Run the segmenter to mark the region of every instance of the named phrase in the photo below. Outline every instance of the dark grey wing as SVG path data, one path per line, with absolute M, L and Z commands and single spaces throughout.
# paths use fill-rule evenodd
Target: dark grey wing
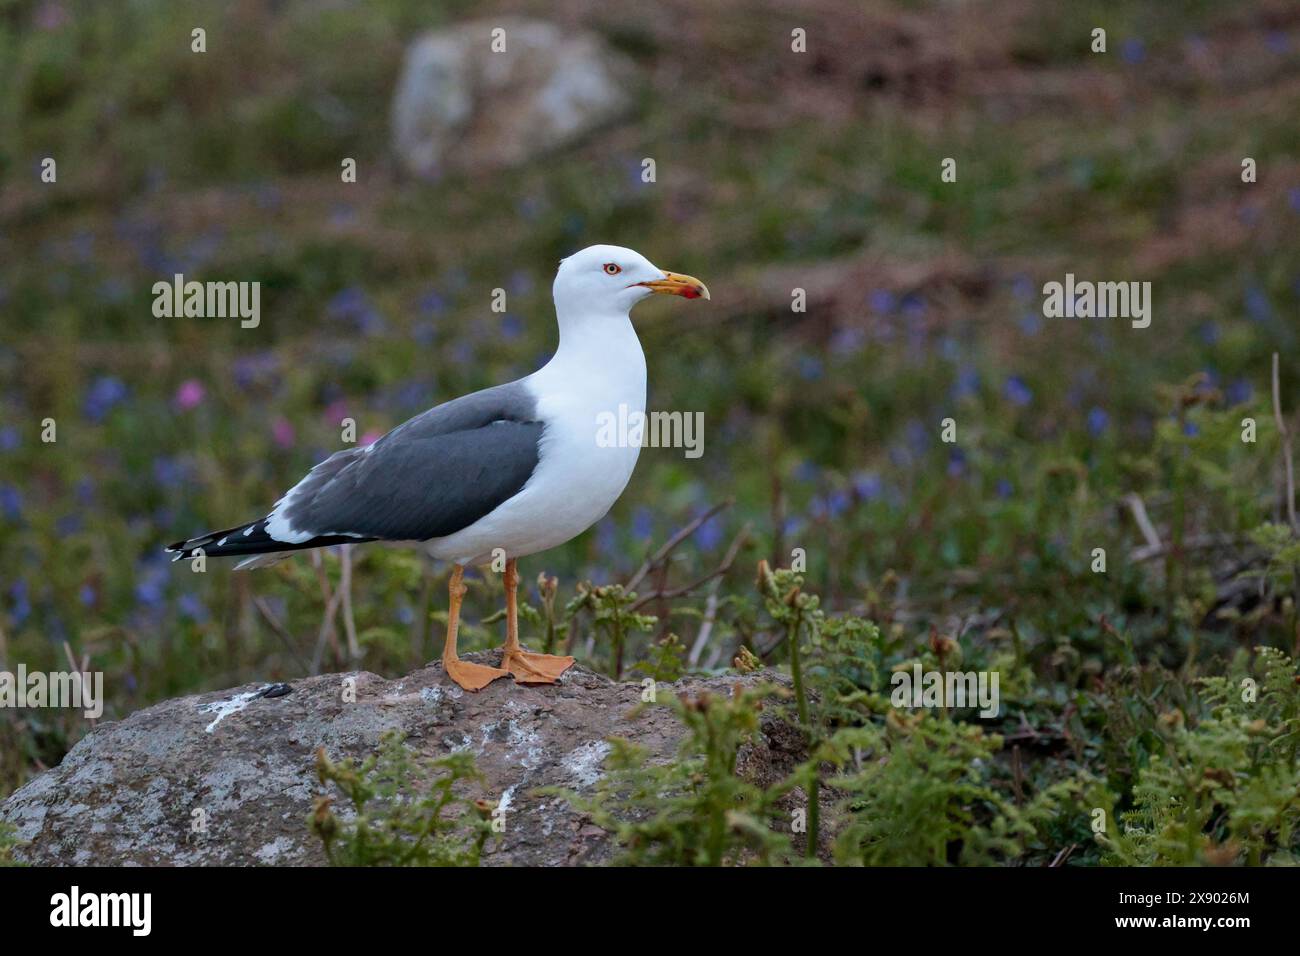
M 322 536 L 341 535 L 390 540 L 422 540 L 449 535 L 476 522 L 521 490 L 537 466 L 544 423 L 537 419 L 536 401 L 521 381 L 470 394 L 431 409 L 391 431 L 369 447 L 340 452 L 318 466 L 285 499 L 283 517 L 291 531 Z

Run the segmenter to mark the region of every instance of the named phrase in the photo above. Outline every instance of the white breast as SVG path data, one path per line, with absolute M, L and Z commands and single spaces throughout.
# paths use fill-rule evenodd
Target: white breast
M 610 446 L 601 430 L 602 415 L 618 415 L 622 405 L 629 414 L 644 412 L 646 399 L 646 369 L 644 356 L 629 319 L 625 316 L 608 317 L 605 323 L 585 335 L 564 340 L 552 361 L 524 381 L 538 399 L 538 415 L 545 424 L 540 445 L 538 466 L 522 490 L 482 519 L 455 534 L 428 542 L 433 556 L 465 565 L 489 562 L 499 547 L 507 557 L 523 556 L 558 546 L 587 530 L 607 513 L 629 482 L 640 448 L 620 441 Z

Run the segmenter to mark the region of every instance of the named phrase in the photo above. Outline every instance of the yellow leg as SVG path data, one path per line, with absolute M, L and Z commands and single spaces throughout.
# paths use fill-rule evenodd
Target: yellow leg
M 456 646 L 461 602 L 467 589 L 463 583 L 463 567 L 457 563 L 453 568 L 449 584 L 449 616 L 447 634 L 442 658 L 445 671 L 463 690 L 478 691 L 496 679 L 506 676 L 510 671 L 462 661 L 458 658 Z
M 502 667 L 510 672 L 519 684 L 552 684 L 573 664 L 575 659 L 570 656 L 558 656 L 534 653 L 521 648 L 518 638 L 517 595 L 518 577 L 516 560 L 512 558 L 507 561 L 504 578 L 507 601 L 506 617 L 507 627 L 507 637 L 503 650 Z

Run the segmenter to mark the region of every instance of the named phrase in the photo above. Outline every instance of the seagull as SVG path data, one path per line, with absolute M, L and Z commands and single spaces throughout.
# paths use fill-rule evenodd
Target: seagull
M 442 659 L 445 671 L 460 687 L 474 692 L 509 674 L 521 685 L 553 684 L 574 662 L 574 657 L 532 653 L 519 644 L 517 610 L 518 558 L 556 547 L 579 535 L 605 516 L 627 485 L 640 452 L 639 442 L 598 441 L 598 421 L 620 409 L 645 414 L 647 363 L 629 315 L 633 306 L 653 293 L 710 299 L 707 287 L 695 277 L 662 270 L 630 248 L 595 244 L 562 260 L 552 287 L 560 340 L 552 359 L 527 377 L 444 402 L 406 421 L 367 446 L 343 449 L 317 465 L 260 519 L 172 544 L 166 549 L 177 560 L 206 556 L 241 558 L 235 569 L 260 568 L 302 551 L 346 543 L 385 541 L 423 547 L 433 558 L 451 562 L 448 624 Z M 456 653 L 464 568 L 502 558 L 507 602 L 506 639 L 500 668 L 461 661 Z

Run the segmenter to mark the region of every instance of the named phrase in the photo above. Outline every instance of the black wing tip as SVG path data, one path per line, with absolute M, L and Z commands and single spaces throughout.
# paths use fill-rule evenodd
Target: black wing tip
M 193 556 L 195 550 L 202 549 L 211 556 L 219 556 L 226 550 L 217 544 L 227 538 L 233 538 L 259 526 L 263 526 L 266 519 L 261 518 L 233 528 L 205 533 L 167 545 L 164 549 L 165 553 L 173 554 L 173 562 Z M 232 554 L 241 552 L 232 548 Z
M 194 538 L 176 542 L 166 546 L 163 550 L 165 554 L 173 555 L 172 560 L 173 562 L 181 560 L 187 557 L 193 548 L 196 542 L 204 540 L 203 538 Z
M 261 518 L 238 527 L 209 533 L 174 543 L 165 547 L 164 552 L 172 555 L 172 562 L 193 558 L 200 549 L 208 557 L 236 557 L 245 558 L 257 555 L 311 549 L 349 543 L 362 543 L 378 539 L 371 537 L 358 537 L 334 534 L 317 535 L 302 542 L 285 542 L 271 537 L 266 531 L 267 518 Z

